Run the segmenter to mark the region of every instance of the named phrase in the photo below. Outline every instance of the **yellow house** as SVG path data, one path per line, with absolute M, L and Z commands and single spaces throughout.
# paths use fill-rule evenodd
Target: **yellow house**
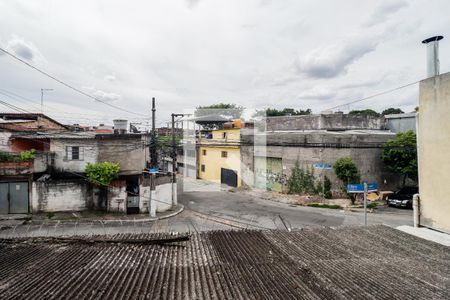
M 218 183 L 222 183 L 231 186 L 237 187 L 241 186 L 241 168 L 240 145 L 240 122 L 237 129 L 234 121 L 233 121 L 234 128 L 229 128 L 214 130 L 199 138 L 198 157 L 198 178 Z

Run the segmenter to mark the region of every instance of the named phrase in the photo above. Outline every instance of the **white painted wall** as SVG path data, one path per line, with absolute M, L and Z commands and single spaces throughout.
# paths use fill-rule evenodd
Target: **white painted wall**
M 87 189 L 87 185 L 82 183 L 67 181 L 54 181 L 50 182 L 32 182 L 31 205 L 32 212 L 45 212 L 68 211 L 82 211 L 87 209 L 88 196 Z
M 127 196 L 126 187 L 124 186 L 122 187 L 108 187 L 108 195 L 107 206 L 108 206 L 107 210 L 110 212 L 126 212 L 126 204 Z
M 97 145 L 97 141 L 93 139 L 67 139 L 65 140 L 51 140 L 50 147 L 50 151 L 55 153 L 55 168 L 58 170 L 63 170 L 75 172 L 84 172 L 87 163 L 93 163 L 97 162 L 98 149 Z M 66 146 L 78 146 L 83 148 L 83 157 L 79 160 L 68 160 L 66 157 Z
M 10 146 L 10 142 L 9 140 L 11 136 L 11 134 L 10 132 L 6 132 L 0 131 L 0 151 L 11 151 Z
M 172 206 L 172 183 L 168 183 L 156 186 L 156 188 L 154 192 L 154 197 L 151 199 L 155 199 L 156 205 L 156 212 L 163 212 L 169 210 Z

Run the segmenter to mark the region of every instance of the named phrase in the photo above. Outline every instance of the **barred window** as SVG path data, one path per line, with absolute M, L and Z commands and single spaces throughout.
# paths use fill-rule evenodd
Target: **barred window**
M 67 146 L 66 149 L 66 159 L 69 160 L 83 160 L 83 153 L 84 155 L 83 147 L 77 146 Z

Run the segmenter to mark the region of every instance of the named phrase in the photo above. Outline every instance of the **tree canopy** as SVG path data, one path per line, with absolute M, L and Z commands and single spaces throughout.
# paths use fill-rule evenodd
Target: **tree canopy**
M 311 109 L 302 110 L 302 109 L 297 110 L 293 108 L 286 108 L 278 110 L 279 109 L 273 108 L 269 108 L 262 110 L 258 110 L 254 116 L 265 116 L 269 117 L 278 116 L 286 116 L 305 115 L 309 115 L 313 112 L 312 111 Z
M 345 189 L 347 185 L 347 184 L 358 183 L 359 183 L 360 179 L 360 177 L 358 169 L 356 165 L 351 158 L 352 157 L 342 157 L 337 160 L 334 165 L 333 168 L 335 172 L 337 177 L 343 182 L 344 186 Z
M 404 112 L 399 108 L 391 108 L 393 107 L 386 109 L 382 111 L 381 115 L 383 116 L 393 114 L 403 114 Z
M 196 107 L 195 115 L 196 117 L 203 116 L 214 115 L 218 116 L 218 115 L 232 118 L 236 119 L 241 117 L 244 108 L 243 106 L 239 106 L 235 104 L 225 103 L 216 103 L 218 104 L 214 104 L 207 106 L 200 106 Z
M 384 144 L 381 156 L 382 161 L 385 163 L 386 167 L 391 173 L 403 175 L 403 186 L 407 177 L 415 181 L 417 180 L 418 172 L 416 134 L 412 131 L 406 131 L 408 132 L 398 133 L 395 139 Z
M 353 110 L 349 112 L 349 115 L 356 115 L 367 116 L 380 117 L 380 113 L 377 112 L 371 109 L 366 109 L 362 110 Z
M 90 182 L 102 186 L 108 186 L 114 178 L 116 178 L 120 170 L 120 167 L 118 163 L 106 162 L 102 162 L 100 163 L 88 163 L 85 168 L 86 174 Z

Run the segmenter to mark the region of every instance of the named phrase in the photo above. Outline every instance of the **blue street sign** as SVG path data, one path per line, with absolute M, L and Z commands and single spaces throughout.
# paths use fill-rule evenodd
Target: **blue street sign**
M 350 193 L 363 193 L 364 191 L 364 184 L 348 184 L 347 187 L 347 192 Z M 367 191 L 370 192 L 378 191 L 378 184 L 376 183 L 370 183 L 368 184 L 367 185 Z
M 315 169 L 332 169 L 332 165 L 330 164 L 317 163 L 313 165 Z

